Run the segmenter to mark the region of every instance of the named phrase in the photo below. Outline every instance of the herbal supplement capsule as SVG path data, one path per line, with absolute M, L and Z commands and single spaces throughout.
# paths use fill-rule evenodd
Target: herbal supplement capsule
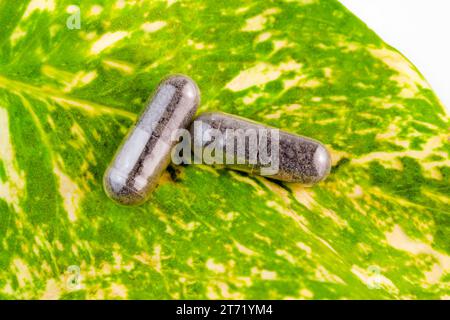
M 143 112 L 136 124 L 130 131 L 115 156 L 104 176 L 104 188 L 109 197 L 122 204 L 139 204 L 145 201 L 156 186 L 159 178 L 170 163 L 171 155 L 171 149 L 176 142 L 171 140 L 171 133 L 176 130 L 186 128 L 190 123 L 196 111 L 200 98 L 199 89 L 193 80 L 183 75 L 175 75 L 167 78 L 161 82 L 153 97 Z
M 194 162 L 218 165 L 250 173 L 263 175 L 273 179 L 289 182 L 297 182 L 307 185 L 312 185 L 326 178 L 330 171 L 331 165 L 330 155 L 325 146 L 315 140 L 276 129 L 236 116 L 218 112 L 203 114 L 196 118 L 191 125 L 190 130 L 192 136 L 194 155 Z

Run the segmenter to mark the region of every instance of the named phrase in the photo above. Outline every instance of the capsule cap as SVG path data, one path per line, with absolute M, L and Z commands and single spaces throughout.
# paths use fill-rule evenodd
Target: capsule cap
M 136 205 L 141 203 L 145 201 L 145 197 L 132 188 L 128 186 L 127 187 L 126 178 L 122 176 L 118 170 L 114 168 L 110 168 L 105 174 L 103 181 L 105 191 L 109 198 L 121 204 L 128 205 Z
M 319 144 L 314 154 L 313 158 L 313 162 L 317 172 L 317 174 L 316 178 L 314 182 L 316 183 L 322 181 L 327 177 L 331 170 L 331 157 L 326 147 L 321 144 Z

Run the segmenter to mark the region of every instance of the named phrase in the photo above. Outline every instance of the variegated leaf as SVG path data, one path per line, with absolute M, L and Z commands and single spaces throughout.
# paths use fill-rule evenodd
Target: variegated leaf
M 0 295 L 4 298 L 343 298 L 355 299 L 383 298 L 448 298 L 450 294 L 450 179 L 448 116 L 424 78 L 408 60 L 384 42 L 335 0 L 259 1 L 216 0 L 202 1 L 130 1 L 0 0 L 0 238 Z M 102 175 L 115 150 L 161 78 L 170 73 L 184 73 L 197 80 L 203 94 L 200 111 L 223 110 L 322 141 L 332 150 L 333 170 L 327 181 L 311 188 L 276 182 L 235 172 L 197 165 L 169 168 L 150 201 L 141 207 L 120 207 L 107 198 L 102 188 Z

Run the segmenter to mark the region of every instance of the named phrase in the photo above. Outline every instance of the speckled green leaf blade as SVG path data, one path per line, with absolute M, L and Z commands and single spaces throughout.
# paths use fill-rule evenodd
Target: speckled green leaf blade
M 398 298 L 448 298 L 450 294 L 450 176 L 448 115 L 422 76 L 400 53 L 391 48 L 335 0 L 259 1 L 67 1 L 47 0 L 15 1 L 1 0 L 0 5 L 0 235 L 0 298 L 149 298 L 153 299 L 242 298 L 264 299 L 305 298 L 387 299 Z M 172 167 L 164 174 L 160 186 L 146 205 L 133 208 L 118 206 L 105 196 L 101 182 L 103 173 L 118 145 L 161 78 L 170 73 L 185 73 L 197 81 L 203 94 L 200 111 L 221 110 L 323 141 L 332 151 L 333 169 L 327 181 L 309 189 L 295 184 L 283 184 L 240 173 L 201 166 Z

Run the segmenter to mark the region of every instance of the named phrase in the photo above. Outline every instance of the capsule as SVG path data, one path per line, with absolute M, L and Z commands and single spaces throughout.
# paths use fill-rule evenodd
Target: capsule
M 204 163 L 265 176 L 276 180 L 301 183 L 305 185 L 312 185 L 325 179 L 331 169 L 331 157 L 325 146 L 316 140 L 293 134 L 263 125 L 240 117 L 219 112 L 204 113 L 195 119 L 191 125 L 190 130 L 194 153 L 194 163 Z
M 146 200 L 157 185 L 160 177 L 170 163 L 171 156 L 171 149 L 176 142 L 171 140 L 171 134 L 174 130 L 187 128 L 192 120 L 200 100 L 200 93 L 198 87 L 192 79 L 182 75 L 175 75 L 167 78 L 161 82 L 153 97 L 148 103 L 142 114 L 125 139 L 105 173 L 103 181 L 105 191 L 110 198 L 122 204 L 129 205 L 141 204 Z

